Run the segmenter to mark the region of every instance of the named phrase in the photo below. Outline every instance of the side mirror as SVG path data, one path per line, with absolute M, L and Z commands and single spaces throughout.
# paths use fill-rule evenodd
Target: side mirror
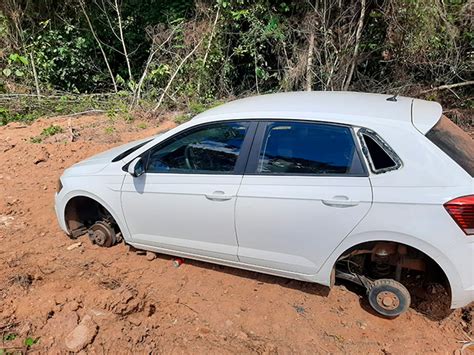
M 126 171 L 134 177 L 138 177 L 142 175 L 145 172 L 143 160 L 141 157 L 137 157 L 130 163 Z

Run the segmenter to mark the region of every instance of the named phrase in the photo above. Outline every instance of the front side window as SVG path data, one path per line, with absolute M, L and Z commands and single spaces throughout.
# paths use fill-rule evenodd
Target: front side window
M 249 125 L 247 122 L 229 122 L 209 125 L 179 134 L 151 150 L 148 159 L 146 172 L 150 173 L 217 173 L 224 174 L 233 172 Z
M 320 123 L 296 122 L 272 122 L 267 125 L 257 165 L 257 174 L 286 174 L 309 175 L 342 174 L 359 173 L 363 172 L 357 152 L 351 129 L 347 127 Z

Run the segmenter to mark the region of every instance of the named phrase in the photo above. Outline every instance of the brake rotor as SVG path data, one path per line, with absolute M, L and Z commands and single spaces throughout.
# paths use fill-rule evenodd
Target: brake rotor
M 113 246 L 116 242 L 116 235 L 114 230 L 111 225 L 104 221 L 98 221 L 90 227 L 89 232 L 89 236 L 92 242 L 102 247 L 109 247 Z

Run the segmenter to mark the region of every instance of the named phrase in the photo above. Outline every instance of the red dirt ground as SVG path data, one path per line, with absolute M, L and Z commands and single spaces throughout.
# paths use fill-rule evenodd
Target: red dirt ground
M 381 354 L 412 353 L 453 353 L 474 337 L 472 324 L 473 306 L 458 310 L 437 321 L 429 307 L 410 310 L 399 318 L 392 320 L 383 319 L 371 312 L 362 294 L 339 284 L 330 291 L 322 286 L 188 260 L 180 268 L 174 268 L 170 257 L 161 256 L 151 261 L 122 244 L 106 250 L 93 245 L 84 237 L 80 237 L 81 246 L 71 250 L 66 249 L 74 243 L 58 228 L 53 208 L 53 198 L 58 178 L 66 167 L 89 156 L 121 143 L 152 135 L 175 125 L 171 122 L 126 122 L 101 116 L 84 116 L 73 118 L 55 118 L 39 120 L 30 126 L 14 123 L 0 128 L 0 333 L 0 348 L 18 352 L 67 353 L 66 343 L 71 341 L 72 333 L 80 321 L 87 335 L 82 352 L 103 353 L 367 353 Z M 63 126 L 65 132 L 45 139 L 40 143 L 32 143 L 30 139 L 52 124 Z M 38 341 L 30 347 L 23 345 L 27 337 Z M 77 138 L 70 142 L 69 121 Z

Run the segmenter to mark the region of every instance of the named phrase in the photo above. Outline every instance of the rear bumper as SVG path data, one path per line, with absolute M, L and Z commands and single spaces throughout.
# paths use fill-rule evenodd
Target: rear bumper
M 447 257 L 451 260 L 453 268 L 450 270 L 444 270 L 450 282 L 452 299 L 451 308 L 457 308 L 465 306 L 474 301 L 474 241 L 469 239 L 473 237 L 464 237 L 466 242 L 458 245 L 453 244 L 447 253 Z
M 458 308 L 463 307 L 473 302 L 474 302 L 474 286 L 472 286 L 468 288 L 463 290 L 457 290 L 457 292 L 453 292 L 452 302 L 451 304 L 451 308 Z

